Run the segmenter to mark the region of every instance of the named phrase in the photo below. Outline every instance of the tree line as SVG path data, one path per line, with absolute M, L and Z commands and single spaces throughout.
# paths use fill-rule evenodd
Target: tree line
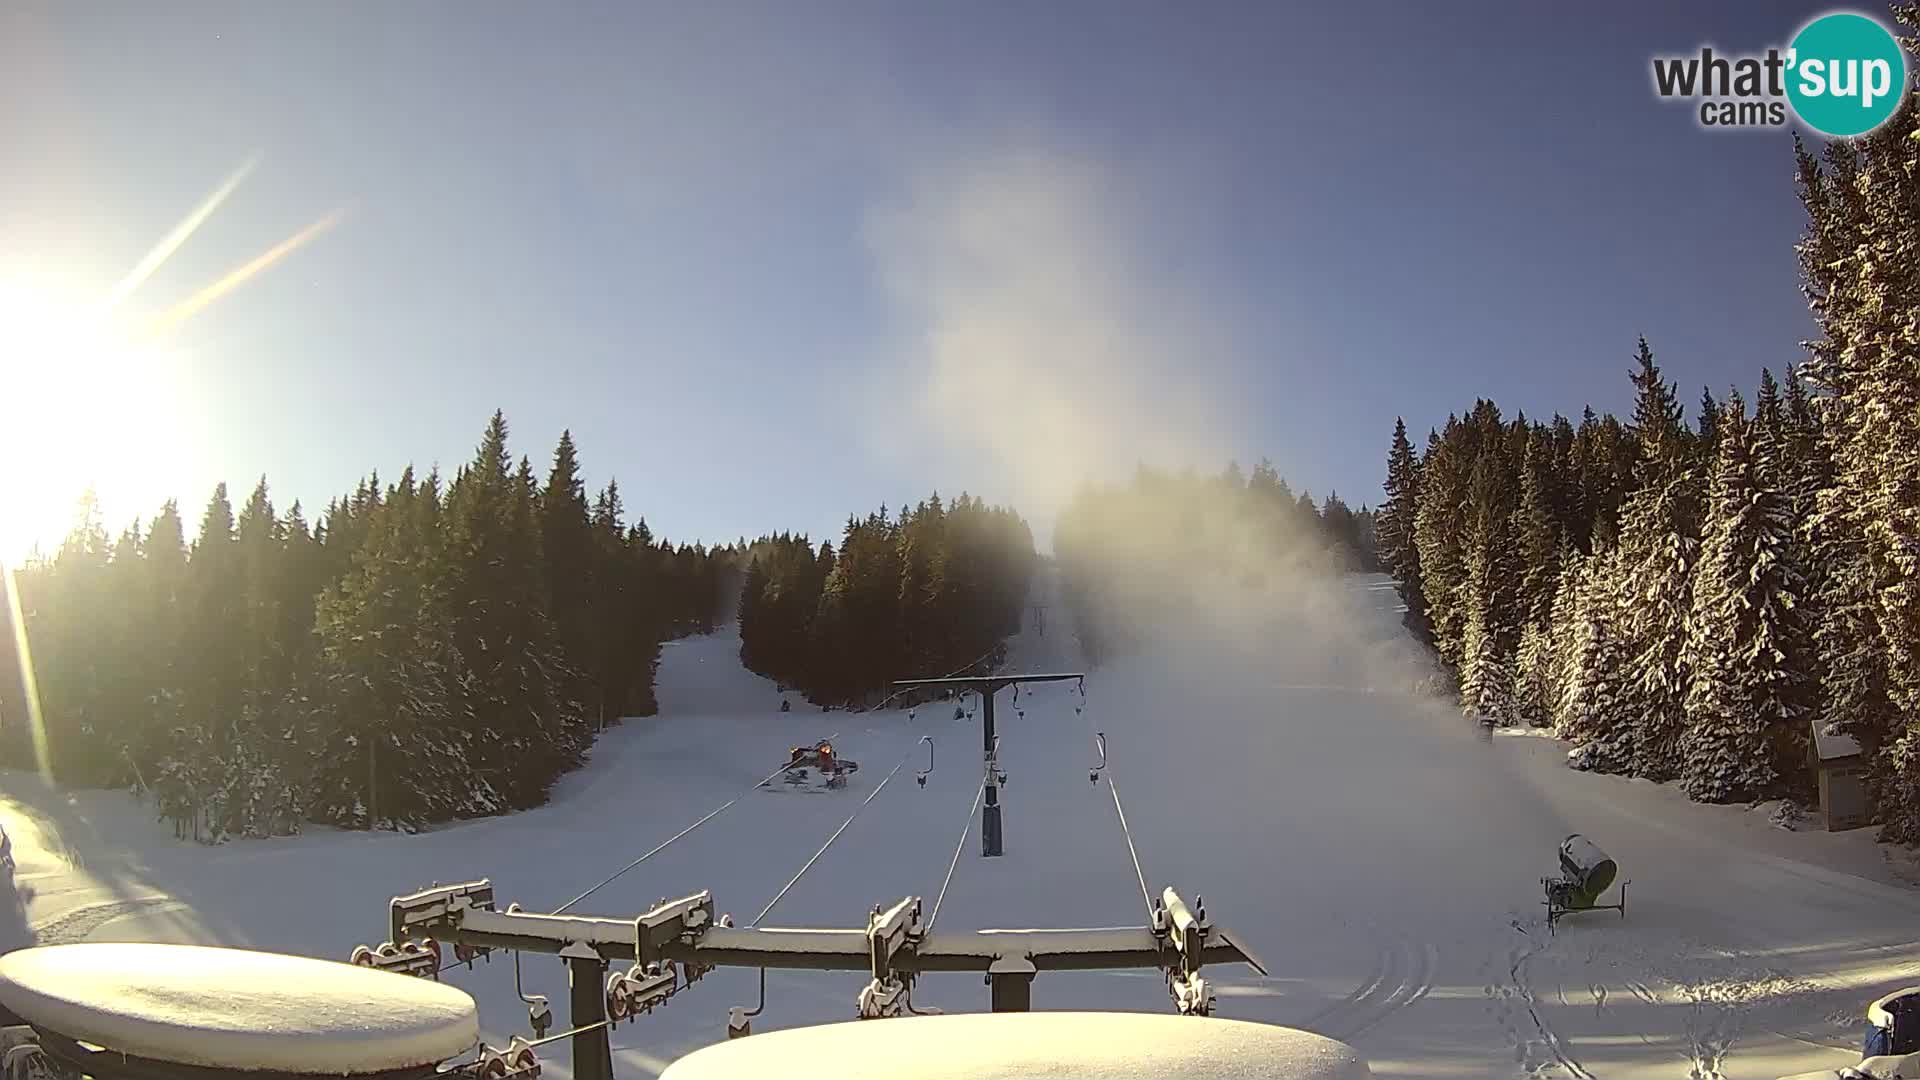
M 1170 473 L 1141 465 L 1128 486 L 1084 488 L 1062 514 L 1056 526 L 1054 547 L 1066 600 L 1075 610 L 1077 635 L 1089 663 L 1097 663 L 1140 646 L 1154 624 L 1205 601 L 1194 594 L 1192 570 L 1229 575 L 1250 593 L 1278 574 L 1324 574 L 1377 569 L 1376 512 L 1364 506 L 1356 512 L 1334 492 L 1317 506 L 1310 491 L 1295 492 L 1269 461 L 1262 459 L 1249 474 L 1231 462 L 1221 474 Z
M 559 776 L 582 762 L 596 730 L 625 716 L 653 713 L 653 671 L 661 641 L 712 628 L 718 597 L 720 563 L 704 548 L 656 541 L 643 520 L 628 524 L 617 482 L 587 497 L 571 435 L 563 433 L 544 481 L 509 452 L 507 420 L 495 413 L 474 455 L 449 481 L 408 468 L 391 484 L 371 475 L 310 523 L 299 503 L 278 512 L 263 477 L 236 512 L 224 483 L 216 488 L 191 536 L 175 502 L 110 538 L 90 497 L 58 551 L 25 564 L 12 579 L 21 625 L 0 629 L 0 671 L 17 673 L 16 634 L 30 646 L 44 739 L 36 741 L 19 679 L 0 680 L 0 760 L 13 767 L 41 767 L 65 784 L 149 790 L 180 833 L 209 838 L 294 832 L 306 821 L 353 827 L 405 827 L 538 805 Z
M 1586 412 L 1581 422 L 1507 420 L 1485 399 L 1414 447 L 1402 422 L 1395 427 L 1378 527 L 1381 558 L 1399 582 L 1409 621 L 1457 677 L 1462 706 L 1496 723 L 1549 724 L 1574 743 L 1576 765 L 1681 784 L 1695 800 L 1727 802 L 1806 793 L 1810 742 L 1817 728 L 1854 737 L 1867 757 L 1872 797 L 1888 839 L 1920 843 L 1920 364 L 1920 111 L 1909 108 L 1871 136 L 1813 153 L 1796 142 L 1798 192 L 1809 222 L 1797 249 L 1804 291 L 1820 331 L 1801 365 L 1761 372 L 1750 407 L 1738 388 L 1702 397 L 1691 424 L 1643 338 L 1631 372 L 1637 397 L 1630 422 Z
M 747 548 L 747 565 L 739 595 L 741 659 L 748 668 L 796 690 L 820 705 L 861 705 L 879 699 L 893 679 L 950 673 L 960 668 L 987 670 L 1004 658 L 1004 638 L 1019 630 L 1036 557 L 1030 528 L 1015 512 L 964 494 L 947 506 L 936 491 L 930 498 L 893 516 L 885 506 L 863 518 L 849 517 L 838 547 L 786 533 L 761 538 Z

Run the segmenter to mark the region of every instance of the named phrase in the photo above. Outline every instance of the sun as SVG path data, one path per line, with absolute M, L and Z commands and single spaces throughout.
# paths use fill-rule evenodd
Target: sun
M 188 372 L 179 355 L 135 337 L 134 328 L 103 303 L 47 279 L 0 269 L 0 478 L 0 562 L 15 563 L 37 546 L 50 554 L 73 524 L 79 498 L 91 488 L 107 511 L 106 526 L 116 529 L 135 516 L 150 517 L 166 497 L 169 478 L 177 482 L 193 443 L 180 408 Z

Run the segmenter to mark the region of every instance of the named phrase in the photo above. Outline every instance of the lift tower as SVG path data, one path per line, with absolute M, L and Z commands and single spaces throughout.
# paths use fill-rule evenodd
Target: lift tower
M 1078 680 L 1084 683 L 1084 672 L 897 680 L 891 685 L 902 690 L 914 688 L 944 688 L 959 693 L 974 691 L 980 693 L 983 725 L 984 795 L 982 807 L 982 857 L 995 857 L 1003 855 L 1002 809 L 998 800 L 998 792 L 1003 776 L 998 770 L 998 752 L 995 719 L 995 696 L 1001 689 L 1018 684 Z

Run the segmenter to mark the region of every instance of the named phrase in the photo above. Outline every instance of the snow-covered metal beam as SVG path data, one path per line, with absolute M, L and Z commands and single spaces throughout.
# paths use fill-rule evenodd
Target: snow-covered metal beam
M 1031 959 L 1039 971 L 1160 968 L 1167 958 L 1161 940 L 1147 927 L 1120 928 L 1004 929 L 928 934 L 916 943 L 902 944 L 889 958 L 890 969 L 906 972 L 986 972 L 996 960 L 1012 956 Z M 872 943 L 865 928 L 742 928 L 708 925 L 692 942 L 680 937 L 660 945 L 660 956 L 685 963 L 785 969 L 870 971 L 873 962 Z M 624 919 L 468 910 L 446 920 L 417 925 L 415 930 L 445 941 L 479 947 L 556 954 L 573 944 L 588 944 L 608 960 L 636 960 L 634 923 Z M 1200 959 L 1206 964 L 1245 963 L 1265 975 L 1267 969 L 1229 930 L 1216 925 L 1209 933 Z

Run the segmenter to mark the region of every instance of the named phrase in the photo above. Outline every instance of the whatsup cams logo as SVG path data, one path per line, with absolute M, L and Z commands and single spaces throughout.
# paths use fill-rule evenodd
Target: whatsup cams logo
M 1908 59 L 1893 33 L 1878 20 L 1855 12 L 1841 11 L 1824 14 L 1803 26 L 1785 49 L 1769 48 L 1763 54 L 1721 55 L 1708 46 L 1689 56 L 1655 56 L 1652 61 L 1653 88 L 1661 99 L 1683 99 L 1696 104 L 1698 123 L 1711 129 L 1783 127 L 1791 114 L 1803 124 L 1829 137 L 1846 138 L 1867 134 L 1884 124 L 1898 109 L 1908 88 Z

